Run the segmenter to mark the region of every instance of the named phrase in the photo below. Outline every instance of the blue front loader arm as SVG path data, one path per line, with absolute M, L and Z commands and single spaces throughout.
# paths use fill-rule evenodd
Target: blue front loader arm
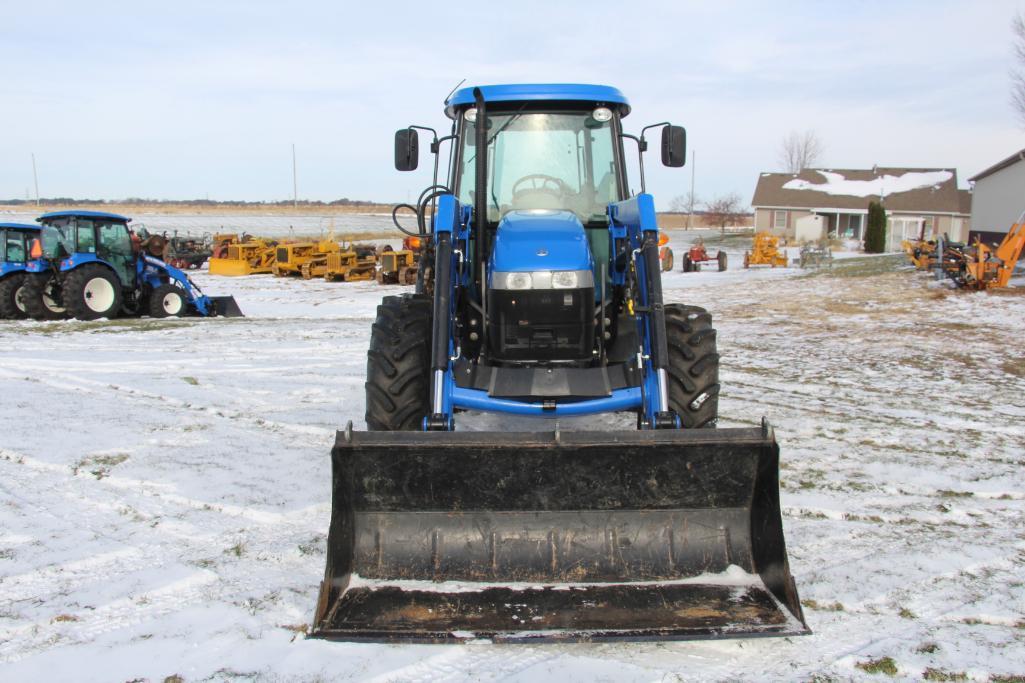
M 647 193 L 641 193 L 627 200 L 611 203 L 608 208 L 610 239 L 614 246 L 618 240 L 625 241 L 630 252 L 629 258 L 622 271 L 612 267 L 612 279 L 615 284 L 625 284 L 631 267 L 633 269 L 637 303 L 641 309 L 637 311 L 638 337 L 641 343 L 642 379 L 643 394 L 642 409 L 649 424 L 655 424 L 655 416 L 668 404 L 667 388 L 652 363 L 653 339 L 656 333 L 654 317 L 650 307 L 652 302 L 646 286 L 648 279 L 647 264 L 641 256 L 641 251 L 647 232 L 657 240 L 659 231 L 653 196 Z M 652 277 L 659 278 L 661 273 L 651 273 Z

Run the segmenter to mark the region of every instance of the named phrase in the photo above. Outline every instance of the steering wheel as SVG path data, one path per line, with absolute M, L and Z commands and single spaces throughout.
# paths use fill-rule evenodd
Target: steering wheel
M 571 191 L 564 181 L 559 178 L 545 174 L 539 173 L 525 175 L 515 182 L 510 191 L 514 197 L 520 192 L 541 192 L 559 197 L 569 194 Z M 530 187 L 521 188 L 520 186 L 530 182 Z

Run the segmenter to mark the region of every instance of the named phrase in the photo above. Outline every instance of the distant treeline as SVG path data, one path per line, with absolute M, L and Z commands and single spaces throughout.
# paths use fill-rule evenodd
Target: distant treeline
M 75 206 L 82 205 L 101 205 L 106 204 L 122 206 L 146 206 L 161 205 L 211 207 L 287 207 L 295 204 L 292 200 L 270 201 L 220 201 L 205 199 L 177 200 L 164 200 L 133 197 L 119 200 L 83 199 L 65 197 L 39 198 L 38 203 L 46 206 L 59 205 Z M 366 200 L 353 200 L 345 198 L 325 202 L 317 200 L 298 200 L 297 206 L 376 206 L 382 204 Z M 0 199 L 0 204 L 14 206 L 35 205 L 37 200 L 19 199 Z

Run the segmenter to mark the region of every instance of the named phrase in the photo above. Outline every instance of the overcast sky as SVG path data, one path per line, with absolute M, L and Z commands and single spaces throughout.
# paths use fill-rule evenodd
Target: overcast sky
M 404 4 L 386 2 L 47 2 L 17 3 L 6 0 L 0 6 L 0 81 L 6 96 L 0 111 L 0 199 L 32 193 L 31 153 L 36 153 L 40 195 L 115 199 L 127 197 L 275 200 L 292 196 L 291 144 L 297 148 L 300 197 L 327 200 L 343 197 L 403 202 L 430 182 L 428 170 L 403 175 L 392 169 L 393 130 L 411 123 L 445 127 L 441 101 L 456 83 L 585 82 L 611 84 L 623 90 L 633 105 L 626 129 L 668 119 L 685 126 L 696 156 L 696 192 L 702 199 L 736 191 L 749 203 L 759 171 L 777 170 L 780 139 L 791 130 L 813 129 L 825 145 L 824 167 L 842 168 L 881 166 L 955 167 L 963 187 L 968 177 L 1025 146 L 1025 137 L 1009 104 L 1009 70 L 1013 67 L 1010 22 L 1019 5 L 1012 2 L 629 2 L 477 2 Z M 649 188 L 661 208 L 689 188 L 691 168 L 663 169 L 653 154 L 648 165 Z

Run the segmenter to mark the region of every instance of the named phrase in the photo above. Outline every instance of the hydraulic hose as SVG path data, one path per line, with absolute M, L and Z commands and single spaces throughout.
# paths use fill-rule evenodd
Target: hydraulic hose
M 423 191 L 418 198 L 416 206 L 406 203 L 402 203 L 395 206 L 392 211 L 392 220 L 397 229 L 403 233 L 410 236 L 425 236 L 428 232 L 427 227 L 426 214 L 427 206 L 432 200 L 441 195 L 452 192 L 445 185 L 431 185 Z M 418 233 L 411 232 L 403 227 L 398 221 L 397 214 L 402 209 L 408 209 L 414 212 L 417 221 Z

